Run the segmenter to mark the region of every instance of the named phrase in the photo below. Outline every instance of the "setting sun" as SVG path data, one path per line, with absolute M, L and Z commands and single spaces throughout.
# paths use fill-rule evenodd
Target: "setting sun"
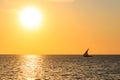
M 19 17 L 21 23 L 25 28 L 30 29 L 34 29 L 42 23 L 42 14 L 41 13 L 37 8 L 33 7 L 27 7 L 23 9 L 22 9 L 19 14 L 20 14 Z

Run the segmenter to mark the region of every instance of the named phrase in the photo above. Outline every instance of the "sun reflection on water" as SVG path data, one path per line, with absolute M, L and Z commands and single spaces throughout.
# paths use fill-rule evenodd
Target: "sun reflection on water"
M 21 68 L 22 72 L 22 76 L 23 76 L 28 80 L 35 80 L 36 78 L 40 78 L 41 75 L 39 74 L 42 72 L 40 72 L 42 68 L 42 65 L 40 65 L 42 61 L 43 60 L 39 57 L 41 56 L 33 55 L 24 55 L 23 58 L 22 63 L 23 61 Z

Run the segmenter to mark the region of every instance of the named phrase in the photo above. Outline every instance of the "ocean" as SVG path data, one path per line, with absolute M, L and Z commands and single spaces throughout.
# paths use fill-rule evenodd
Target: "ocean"
M 33 80 L 37 79 L 42 80 L 120 80 L 120 56 L 101 56 L 85 57 L 77 55 L 71 55 L 67 56 L 69 55 L 55 56 L 56 55 L 49 56 L 31 55 L 0 55 L 0 80 Z

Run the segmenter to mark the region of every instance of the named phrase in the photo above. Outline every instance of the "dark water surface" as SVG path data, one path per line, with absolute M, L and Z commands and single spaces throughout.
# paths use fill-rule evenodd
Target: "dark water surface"
M 18 55 L 0 55 L 0 80 L 33 80 L 38 78 L 42 80 L 120 80 L 120 56 L 100 56 L 88 57 L 88 58 L 81 56 L 47 56 L 29 55 L 20 56 Z

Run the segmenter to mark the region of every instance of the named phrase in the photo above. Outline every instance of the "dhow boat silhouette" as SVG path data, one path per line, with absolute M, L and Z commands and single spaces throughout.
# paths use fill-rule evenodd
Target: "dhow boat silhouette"
M 92 57 L 92 56 L 88 54 L 89 48 L 88 48 L 83 55 L 85 57 Z

